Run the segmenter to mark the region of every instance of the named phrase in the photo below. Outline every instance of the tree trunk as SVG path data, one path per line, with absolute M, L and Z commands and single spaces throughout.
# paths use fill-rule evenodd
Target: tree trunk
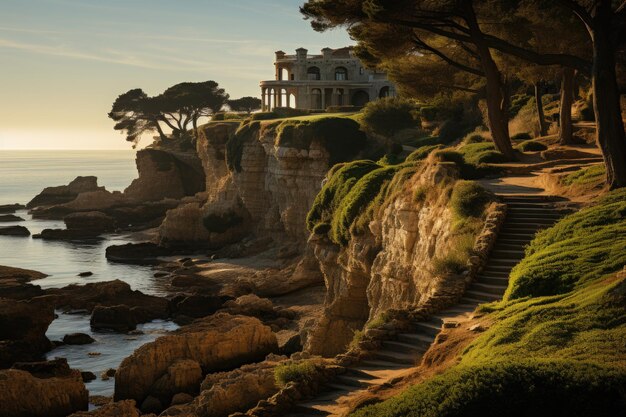
M 559 141 L 561 145 L 569 145 L 573 143 L 573 131 L 571 110 L 573 98 L 573 86 L 574 70 L 570 68 L 564 68 L 563 70 L 561 88 L 560 112 L 559 117 L 560 122 Z
M 159 134 L 161 141 L 165 141 L 167 138 L 162 129 L 158 121 L 154 121 L 155 126 Z
M 539 81 L 534 84 L 535 101 L 538 119 L 538 124 L 539 128 L 540 136 L 546 136 L 548 128 L 545 119 L 544 111 L 543 107 L 542 98 L 543 92 Z
M 596 141 L 601 149 L 606 166 L 608 186 L 612 189 L 626 186 L 626 136 L 622 119 L 618 86 L 616 73 L 615 52 L 610 34 L 611 20 L 614 15 L 611 9 L 611 0 L 603 0 L 597 8 L 592 27 L 593 55 L 592 81 L 594 110 L 596 119 L 597 131 Z
M 500 152 L 510 159 L 516 159 L 512 146 L 510 138 L 508 125 L 509 117 L 509 103 L 506 85 L 500 72 L 492 56 L 483 34 L 478 24 L 474 10 L 471 2 L 466 2 L 466 19 L 472 40 L 476 48 L 486 80 L 486 98 L 489 126 L 495 146 Z

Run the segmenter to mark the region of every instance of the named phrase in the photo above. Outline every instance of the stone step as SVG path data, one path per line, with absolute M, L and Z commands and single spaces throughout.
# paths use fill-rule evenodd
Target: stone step
M 346 392 L 351 392 L 356 391 L 354 386 L 346 384 L 344 384 L 340 382 L 330 382 L 325 385 L 328 390 Z
M 551 202 L 566 201 L 566 199 L 562 197 L 558 196 L 550 195 L 528 194 L 517 194 L 513 195 L 509 194 L 496 194 L 504 201 L 546 201 Z
M 546 226 L 545 225 L 541 225 L 537 223 L 509 223 L 504 225 L 501 229 L 501 233 L 506 233 L 507 231 L 514 232 L 519 230 L 536 231 L 541 228 Z
M 416 364 L 419 357 L 419 355 L 415 354 L 400 353 L 400 352 L 385 349 L 381 349 L 373 352 L 374 358 L 378 360 L 386 361 L 404 365 L 412 366 Z
M 432 320 L 423 322 L 419 322 L 415 323 L 416 332 L 420 332 L 433 337 L 437 335 L 441 330 L 442 325 L 442 321 L 437 319 Z
M 508 209 L 515 208 L 532 209 L 553 210 L 554 208 L 551 203 L 537 202 L 530 202 L 506 202 Z
M 510 274 L 510 270 L 505 271 L 501 271 L 487 270 L 483 269 L 480 273 L 481 276 L 491 278 L 507 279 L 508 280 Z
M 554 212 L 556 211 L 549 209 L 535 209 L 527 208 L 529 209 L 517 208 L 512 208 L 507 211 L 506 219 L 522 217 L 527 218 L 531 218 L 548 219 L 557 220 L 561 218 L 562 214 Z
M 372 385 L 369 381 L 370 378 L 364 378 L 360 376 L 354 375 L 349 375 L 343 374 L 345 375 L 340 375 L 336 377 L 337 381 L 338 381 L 344 385 L 350 386 L 356 388 L 365 388 Z
M 504 250 L 523 250 L 531 240 L 527 239 L 500 239 L 499 237 L 494 246 L 494 248 L 500 248 Z
M 501 273 L 509 273 L 512 268 L 512 266 L 508 265 L 496 265 L 492 264 L 488 262 L 483 271 L 487 272 L 492 271 L 490 272 Z
M 509 254 L 504 254 L 500 255 L 496 255 L 488 260 L 487 266 L 510 266 L 512 267 L 518 264 L 522 258 L 522 253 L 515 258 L 514 258 Z
M 484 292 L 472 289 L 470 289 L 465 292 L 465 297 L 469 298 L 470 299 L 479 300 L 482 302 L 490 302 L 495 301 L 500 299 L 501 297 L 500 295 Z
M 433 337 L 426 335 L 418 333 L 402 333 L 397 336 L 398 341 L 413 345 L 422 349 L 427 349 L 431 345 L 433 341 Z
M 491 276 L 479 275 L 475 278 L 474 282 L 484 284 L 498 286 L 503 286 L 506 288 L 508 285 L 508 276 L 506 277 L 499 277 Z
M 367 372 L 367 370 L 372 370 L 393 369 L 404 368 L 405 366 L 396 362 L 392 362 L 383 360 L 373 359 L 367 359 L 360 362 L 358 368 L 353 368 L 355 369 Z
M 382 341 L 382 346 L 387 350 L 401 353 L 406 354 L 410 354 L 414 355 L 419 354 L 424 352 L 425 350 L 418 347 L 412 344 L 407 343 L 398 341 L 390 340 Z
M 538 231 L 529 231 L 513 230 L 508 232 L 504 231 L 501 231 L 498 237 L 499 239 L 510 240 L 524 240 L 530 242 L 534 237 Z
M 470 285 L 470 290 L 474 290 L 479 291 L 485 293 L 493 294 L 498 296 L 502 296 L 506 290 L 508 285 L 497 285 L 480 282 L 475 281 Z
M 503 230 L 506 227 L 512 227 L 514 228 L 522 225 L 540 227 L 548 227 L 554 225 L 556 221 L 552 219 L 545 219 L 523 218 L 516 218 L 512 219 L 503 226 Z

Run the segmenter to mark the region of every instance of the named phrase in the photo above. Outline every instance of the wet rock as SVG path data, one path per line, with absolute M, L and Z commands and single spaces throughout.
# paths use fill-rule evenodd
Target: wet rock
M 81 374 L 81 376 L 84 382 L 87 383 L 97 379 L 97 377 L 95 374 L 95 373 L 88 371 L 82 371 Z
M 179 314 L 194 318 L 199 318 L 207 316 L 214 313 L 222 307 L 226 301 L 230 300 L 230 297 L 195 295 L 188 296 L 181 296 L 171 299 L 172 309 L 176 314 Z
M 69 366 L 65 358 L 57 358 L 53 360 L 33 362 L 17 362 L 11 367 L 14 369 L 25 371 L 38 378 L 42 378 L 65 377 L 71 375 L 72 371 Z
M 94 233 L 101 233 L 113 231 L 116 227 L 114 219 L 104 213 L 97 211 L 92 211 L 88 212 L 83 212 L 73 213 L 65 216 L 63 220 L 66 225 L 67 229 L 74 230 L 88 230 Z
M 36 239 L 51 240 L 83 241 L 97 240 L 101 240 L 100 233 L 89 230 L 79 230 L 57 229 L 44 229 L 39 233 L 32 236 Z
M 172 406 L 186 404 L 192 402 L 194 398 L 192 395 L 185 393 L 176 393 L 172 398 L 171 404 Z
M 137 324 L 138 324 L 131 309 L 127 305 L 109 306 L 97 306 L 93 309 L 90 321 L 90 324 L 93 329 L 103 329 L 124 332 L 135 329 Z
M 45 335 L 50 324 L 54 319 L 54 310 L 51 304 L 39 301 L 18 301 L 6 299 L 0 299 L 0 368 L 6 368 L 17 362 L 38 360 L 44 352 L 48 351 L 53 346 Z
M 110 261 L 122 263 L 146 265 L 155 265 L 159 263 L 159 257 L 168 256 L 175 254 L 175 251 L 164 247 L 159 246 L 153 243 L 139 243 L 137 244 L 130 243 L 123 245 L 113 245 L 106 248 L 106 258 Z
M 157 319 L 167 318 L 169 314 L 169 303 L 167 299 L 144 294 L 136 290 L 132 290 L 129 284 L 119 280 L 91 283 L 83 285 L 71 285 L 61 288 L 50 289 L 46 291 L 48 299 L 58 308 L 81 310 L 88 312 L 92 311 L 96 305 L 103 307 L 110 307 L 123 305 L 132 310 L 132 317 L 136 324 Z
M 16 268 L 0 265 L 0 298 L 9 298 L 18 300 L 23 299 L 28 299 L 44 294 L 40 287 L 28 284 L 28 282 L 39 279 L 45 278 L 47 275 L 37 271 Z
M 232 369 L 243 364 L 261 360 L 269 353 L 278 351 L 276 336 L 256 318 L 217 313 L 209 317 L 197 320 L 193 323 L 141 347 L 122 362 L 117 371 L 115 385 L 115 399 L 134 399 L 141 403 L 151 395 L 156 383 L 177 360 L 188 359 L 197 362 L 205 373 Z
M 163 410 L 163 406 L 161 402 L 156 398 L 151 396 L 148 396 L 142 403 L 140 408 L 142 413 L 154 413 L 158 414 L 159 412 Z
M 98 190 L 102 190 L 105 188 L 97 186 L 97 178 L 94 176 L 88 176 L 84 177 L 78 176 L 67 185 L 51 187 L 46 188 L 29 202 L 25 207 L 30 209 L 41 206 L 48 206 L 66 203 L 72 201 L 81 193 L 89 192 Z
M 156 278 L 162 278 L 170 275 L 170 273 L 168 272 L 157 272 L 152 275 Z
M 90 271 L 85 271 L 87 272 L 82 272 L 78 274 L 77 275 L 77 276 L 82 277 L 89 277 L 93 275 L 94 274 Z
M 35 417 L 63 417 L 80 410 L 88 410 L 88 392 L 78 371 L 72 371 L 66 376 L 39 378 L 23 370 L 9 369 L 0 371 L 0 414 L 4 417 L 20 417 L 24 416 Z
M 13 213 L 18 210 L 20 210 L 26 208 L 26 206 L 20 204 L 14 203 L 16 204 L 10 204 L 0 205 L 0 213 L 4 214 L 7 213 Z
M 6 215 L 0 215 L 0 222 L 17 222 L 24 221 L 24 219 L 22 217 L 16 216 L 12 214 L 8 214 Z
M 87 334 L 81 333 L 74 333 L 72 334 L 68 334 L 64 336 L 63 341 L 65 344 L 72 345 L 84 345 L 93 343 L 96 340 Z
M 109 377 L 115 377 L 116 371 L 116 369 L 112 368 L 108 368 L 104 373 Z
M 4 227 L 0 227 L 0 235 L 5 236 L 27 237 L 30 236 L 30 232 L 26 227 L 22 226 L 2 226 Z
M 124 401 L 104 404 L 102 407 L 92 411 L 86 412 L 80 412 L 72 414 L 68 417 L 140 417 L 140 412 L 136 409 L 136 404 L 134 400 L 126 400 Z

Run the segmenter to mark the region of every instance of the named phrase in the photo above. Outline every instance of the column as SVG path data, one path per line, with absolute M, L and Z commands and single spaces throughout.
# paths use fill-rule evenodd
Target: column
M 325 96 L 326 92 L 326 90 L 325 88 L 321 88 L 321 109 L 324 110 L 325 110 L 326 106 Z
M 291 94 L 288 89 L 286 95 L 286 107 L 291 107 L 290 98 Z
M 261 90 L 262 90 L 261 98 L 262 102 L 262 111 L 266 111 L 266 88 L 262 88 Z

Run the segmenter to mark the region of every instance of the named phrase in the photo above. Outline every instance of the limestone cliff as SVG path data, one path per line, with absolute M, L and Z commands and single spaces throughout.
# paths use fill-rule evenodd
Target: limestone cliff
M 381 318 L 388 310 L 410 310 L 426 306 L 434 310 L 450 304 L 460 297 L 468 279 L 468 271 L 464 271 L 470 252 L 460 248 L 472 245 L 484 222 L 484 215 L 461 223 L 450 202 L 455 183 L 460 178 L 456 165 L 429 160 L 418 167 L 408 167 L 399 171 L 389 185 L 381 187 L 379 206 L 361 231 L 355 232 L 354 226 L 349 240 L 344 244 L 334 243 L 331 237 L 333 232 L 313 234 L 310 243 L 314 247 L 328 290 L 323 317 L 308 342 L 308 350 L 314 354 L 333 355 L 344 350 L 356 331 L 362 329 L 366 321 Z M 351 202 L 349 198 L 336 205 L 349 207 Z M 473 224 L 468 232 L 468 223 Z M 322 233 L 327 230 L 320 226 Z

